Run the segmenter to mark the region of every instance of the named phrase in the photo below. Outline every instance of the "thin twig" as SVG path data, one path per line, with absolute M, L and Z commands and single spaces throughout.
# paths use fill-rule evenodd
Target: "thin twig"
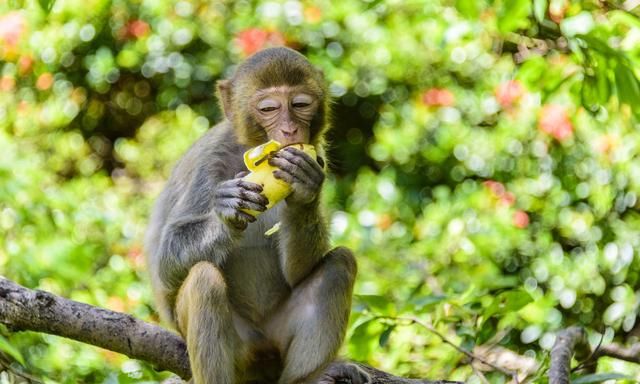
M 44 383 L 37 378 L 24 372 L 19 371 L 12 366 L 10 362 L 7 362 L 3 356 L 0 360 L 0 367 L 5 370 L 16 376 L 20 377 L 24 379 L 30 383 L 40 384 Z
M 378 319 L 385 319 L 399 321 L 404 321 L 420 326 L 441 339 L 442 342 L 451 346 L 459 352 L 463 354 L 473 361 L 477 361 L 494 369 L 512 378 L 516 384 L 519 384 L 519 380 L 516 372 L 511 371 L 498 366 L 486 360 L 459 346 L 450 340 L 445 336 L 430 325 L 416 318 L 410 317 L 377 316 Z
M 474 373 L 480 380 L 483 384 L 490 384 L 483 373 L 471 362 L 471 367 Z
M 571 372 L 575 372 L 580 370 L 588 366 L 593 365 L 593 362 L 591 361 L 601 348 L 603 340 L 604 340 L 604 333 L 602 333 L 599 341 L 596 347 L 590 353 L 588 357 L 586 358 L 575 367 L 571 370 Z

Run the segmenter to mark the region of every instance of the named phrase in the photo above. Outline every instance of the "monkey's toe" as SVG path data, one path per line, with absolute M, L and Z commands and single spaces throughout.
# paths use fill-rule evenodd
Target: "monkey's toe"
M 317 384 L 370 384 L 371 382 L 369 375 L 361 368 L 356 364 L 341 362 L 333 362 L 328 367 L 316 383 Z

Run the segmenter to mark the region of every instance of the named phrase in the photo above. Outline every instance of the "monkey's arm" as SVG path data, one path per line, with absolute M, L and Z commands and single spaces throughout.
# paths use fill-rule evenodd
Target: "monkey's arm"
M 208 261 L 218 266 L 222 263 L 249 222 L 256 221 L 254 217 L 240 210 L 246 208 L 262 211 L 266 209 L 267 200 L 260 193 L 262 187 L 252 183 L 248 183 L 236 178 L 217 183 L 205 171 L 201 171 L 194 179 L 184 195 L 180 197 L 162 229 L 159 248 L 158 246 L 161 279 L 171 286 L 177 287 L 193 265 L 201 261 Z
M 316 200 L 307 205 L 288 204 L 283 213 L 280 236 L 281 258 L 281 263 L 285 278 L 290 285 L 294 286 L 308 275 L 321 259 L 329 250 L 329 237 L 326 223 L 319 206 L 320 201 Z
M 329 239 L 327 225 L 320 208 L 319 199 L 319 193 L 324 180 L 324 172 L 319 163 L 304 152 L 292 147 L 287 147 L 271 159 L 270 164 L 277 166 L 279 170 L 274 171 L 274 176 L 291 184 L 293 192 L 286 200 L 286 206 L 283 212 L 280 236 L 281 264 L 285 278 L 290 285 L 294 286 L 308 275 L 314 267 L 329 250 Z

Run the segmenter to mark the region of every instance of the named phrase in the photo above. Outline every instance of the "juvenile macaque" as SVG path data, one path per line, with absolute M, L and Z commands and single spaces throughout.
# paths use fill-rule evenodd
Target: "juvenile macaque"
M 300 54 L 287 48 L 272 48 L 256 53 L 239 66 L 232 78 L 218 82 L 218 94 L 226 119 L 207 132 L 179 161 L 155 206 L 146 240 L 149 267 L 158 308 L 163 318 L 175 326 L 186 340 L 195 384 L 272 383 L 334 383 L 343 379 L 356 384 L 368 382 L 368 376 L 354 365 L 334 361 L 346 330 L 356 269 L 356 260 L 347 248 L 330 249 L 326 224 L 319 207 L 319 194 L 325 177 L 322 156 L 323 134 L 327 127 L 328 96 L 323 75 Z M 295 143 L 312 143 L 320 157 L 314 158 L 292 145 L 281 150 L 267 160 L 275 167 L 274 176 L 290 184 L 292 192 L 286 199 L 268 210 L 261 185 L 242 180 L 246 172 L 242 157 L 245 150 L 275 139 L 284 146 Z M 263 234 L 277 223 L 281 223 L 280 230 L 271 237 Z M 262 212 L 256 218 L 245 210 Z

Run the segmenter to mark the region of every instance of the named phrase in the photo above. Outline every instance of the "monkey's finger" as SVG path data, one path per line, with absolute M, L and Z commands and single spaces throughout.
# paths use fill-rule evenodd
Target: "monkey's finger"
M 249 202 L 260 205 L 266 206 L 269 202 L 268 198 L 263 195 L 262 194 L 251 191 L 244 190 L 240 190 L 239 195 L 238 197 L 243 200 Z
M 289 154 L 298 157 L 302 159 L 313 169 L 317 172 L 324 173 L 323 168 L 324 164 L 324 160 L 319 157 L 315 159 L 305 152 L 297 148 L 293 147 L 288 147 L 278 153 Z
M 243 171 L 238 173 L 234 176 L 234 179 L 237 179 L 242 178 L 250 173 L 247 171 Z
M 243 180 L 237 180 L 237 185 L 241 187 L 246 190 L 258 192 L 259 193 L 263 191 L 263 187 L 259 184 Z
M 218 191 L 217 198 L 216 199 L 221 206 L 238 207 L 238 203 L 236 202 L 242 201 L 260 206 L 264 206 L 268 205 L 269 201 L 266 197 L 262 195 L 255 192 L 247 191 L 240 189 L 234 189 L 232 190 L 226 190 Z M 239 207 L 241 208 L 247 208 L 245 207 Z
M 279 169 L 296 177 L 301 180 L 310 179 L 314 179 L 318 177 L 312 170 L 308 169 L 304 169 L 302 165 L 300 165 L 293 162 L 296 160 L 292 160 L 279 155 L 273 157 L 270 161 L 270 165 L 278 167 Z M 299 162 L 303 163 L 305 162 L 299 159 Z
M 254 216 L 243 211 L 237 210 L 236 209 L 234 217 L 235 221 L 243 222 L 248 223 L 252 223 L 256 221 L 257 220 Z
M 257 220 L 254 216 L 240 210 L 228 206 L 222 209 L 222 215 L 227 221 L 235 223 L 251 223 Z
M 266 204 L 261 204 L 253 202 L 248 200 L 240 199 L 235 199 L 233 203 L 234 207 L 243 209 L 247 209 L 257 211 L 264 211 L 268 208 L 266 208 Z
M 279 169 L 274 171 L 273 170 L 273 174 L 276 179 L 278 179 L 282 180 L 291 185 L 295 183 L 300 183 L 300 180 L 293 175 L 283 170 Z
M 253 183 L 247 182 L 237 179 L 231 179 L 219 184 L 214 193 L 216 198 L 233 197 L 238 195 L 238 190 L 246 190 L 258 193 L 262 192 L 263 189 L 261 185 Z
M 312 176 L 318 174 L 323 173 L 322 167 L 308 154 L 296 148 L 288 147 L 281 151 L 277 154 L 295 164 L 304 170 L 308 174 Z

